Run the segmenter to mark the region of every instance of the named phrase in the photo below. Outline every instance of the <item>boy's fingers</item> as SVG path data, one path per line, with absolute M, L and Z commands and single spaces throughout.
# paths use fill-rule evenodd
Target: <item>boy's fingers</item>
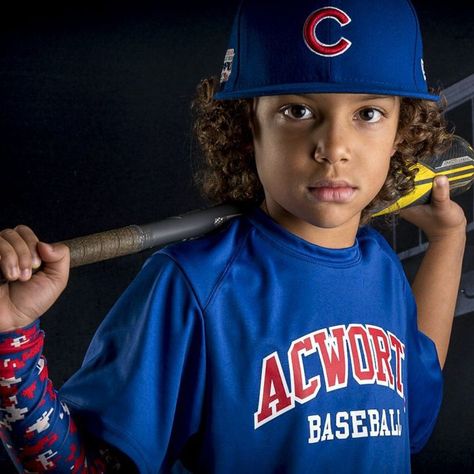
M 8 279 L 15 280 L 18 278 L 25 280 L 31 276 L 31 265 L 32 259 L 30 250 L 27 244 L 15 229 L 5 229 L 0 232 L 0 247 L 2 263 L 1 264 L 2 271 Z
M 41 260 L 36 249 L 37 244 L 39 240 L 33 231 L 28 227 L 24 225 L 18 225 L 14 230 L 21 236 L 26 243 L 30 251 L 31 255 L 31 263 L 33 269 L 39 268 L 41 264 Z
M 11 244 L 0 235 L 0 268 L 3 274 L 7 279 L 11 280 L 15 280 L 19 277 L 20 271 L 19 273 L 18 259 L 17 255 L 14 249 Z

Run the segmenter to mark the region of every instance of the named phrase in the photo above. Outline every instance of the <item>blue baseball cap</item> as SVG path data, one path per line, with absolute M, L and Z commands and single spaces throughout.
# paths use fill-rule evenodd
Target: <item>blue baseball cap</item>
M 258 96 L 297 93 L 368 93 L 418 98 L 436 101 L 440 97 L 428 92 L 423 63 L 423 53 L 421 33 L 416 13 L 409 0 L 276 0 L 272 1 L 242 0 L 235 17 L 220 79 L 220 88 L 214 95 L 215 99 L 234 99 Z

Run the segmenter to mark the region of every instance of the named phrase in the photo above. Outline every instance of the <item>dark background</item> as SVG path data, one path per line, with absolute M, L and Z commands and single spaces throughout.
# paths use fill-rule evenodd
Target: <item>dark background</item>
M 183 4 L 179 2 L 114 1 L 98 0 L 94 2 L 18 2 L 2 12 L 0 19 L 0 94 L 1 198 L 0 229 L 23 223 L 33 228 L 42 241 L 57 241 L 132 224 L 143 224 L 206 206 L 192 183 L 192 170 L 197 160 L 197 148 L 191 137 L 190 103 L 197 83 L 203 77 L 219 74 L 236 1 Z M 49 362 L 51 377 L 58 388 L 79 366 L 94 330 L 152 251 L 71 270 L 70 283 L 58 302 L 41 320 L 47 335 L 45 352 Z M 468 314 L 456 318 L 447 362 L 445 368 L 445 398 L 436 428 L 425 450 L 413 458 L 413 473 L 474 472 L 474 446 L 472 433 L 474 426 L 474 355 L 472 341 L 474 334 L 474 315 Z M 474 22 L 472 8 L 457 0 L 442 5 L 432 1 L 413 1 L 419 14 L 425 45 L 425 65 L 430 85 L 444 88 L 474 73 Z M 453 124 L 468 140 L 473 140 L 465 123 Z M 10 472 L 9 461 L 0 462 L 0 473 Z M 407 263 L 407 272 L 411 279 L 413 266 Z

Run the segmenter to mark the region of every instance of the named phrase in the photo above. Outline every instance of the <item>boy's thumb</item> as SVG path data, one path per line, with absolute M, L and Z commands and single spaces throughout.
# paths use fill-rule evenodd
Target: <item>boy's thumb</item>
M 449 179 L 445 176 L 437 176 L 434 181 L 433 189 L 431 199 L 431 203 L 436 206 L 439 206 L 449 202 L 450 193 L 449 186 Z

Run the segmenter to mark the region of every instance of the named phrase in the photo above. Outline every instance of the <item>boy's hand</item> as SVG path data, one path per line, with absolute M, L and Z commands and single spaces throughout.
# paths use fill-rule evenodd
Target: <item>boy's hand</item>
M 24 327 L 32 323 L 48 310 L 59 296 L 66 286 L 69 273 L 69 248 L 63 244 L 56 244 L 52 246 L 45 243 L 41 243 L 29 227 L 21 225 L 13 229 L 7 229 L 0 231 L 0 269 L 8 282 L 0 285 L 0 332 L 5 332 Z M 32 275 L 32 269 L 38 269 L 43 264 L 42 270 Z
M 450 199 L 448 178 L 444 176 L 437 176 L 435 180 L 433 187 L 430 204 L 411 207 L 400 211 L 400 216 L 404 219 L 420 228 L 424 232 L 431 243 L 459 236 L 465 236 L 466 230 L 466 218 L 463 209 L 456 203 Z

